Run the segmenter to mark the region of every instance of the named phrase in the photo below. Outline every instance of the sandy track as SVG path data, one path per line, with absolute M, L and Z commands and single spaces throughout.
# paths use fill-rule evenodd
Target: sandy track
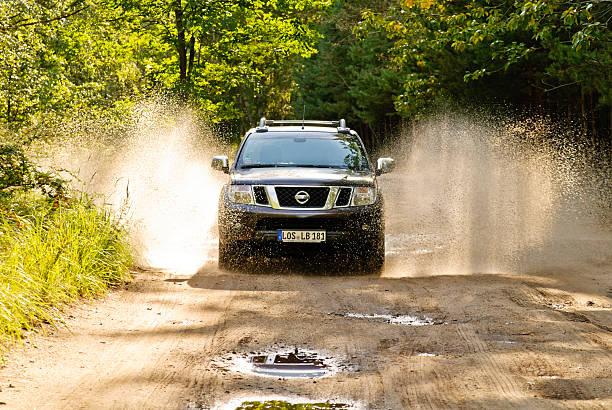
M 368 276 L 331 277 L 295 274 L 283 275 L 232 273 L 220 272 L 212 261 L 190 277 L 160 272 L 137 272 L 134 284 L 99 301 L 72 308 L 67 323 L 71 331 L 61 329 L 37 338 L 36 347 L 29 344 L 9 357 L 0 377 L 0 400 L 11 408 L 184 408 L 188 406 L 213 407 L 237 398 L 274 395 L 357 403 L 366 408 L 538 408 L 567 407 L 611 408 L 612 402 L 612 282 L 609 264 L 586 265 L 583 270 L 545 270 L 531 274 L 482 274 L 392 278 Z M 230 370 L 225 360 L 231 352 L 246 353 L 276 344 L 320 350 L 351 364 L 352 370 L 317 380 L 263 378 Z M 442 324 L 427 326 L 405 326 L 336 315 L 347 313 L 408 314 L 430 317 Z M 388 265 L 397 267 L 402 262 L 391 258 Z

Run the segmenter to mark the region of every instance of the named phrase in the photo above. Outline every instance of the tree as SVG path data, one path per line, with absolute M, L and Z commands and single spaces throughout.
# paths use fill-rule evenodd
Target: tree
M 328 5 L 328 0 L 262 0 L 258 1 L 200 0 L 115 0 L 117 6 L 134 20 L 140 22 L 140 29 L 148 32 L 165 45 L 165 54 L 156 60 L 150 73 L 151 82 L 167 89 L 172 89 L 210 113 L 213 121 L 239 120 L 244 128 L 255 122 L 258 117 L 266 114 L 284 116 L 290 111 L 289 96 L 293 87 L 292 69 L 298 57 L 307 57 L 316 51 L 313 46 L 319 34 L 309 26 L 318 13 Z
M 386 10 L 386 1 L 371 1 L 361 0 L 355 1 L 337 0 L 331 8 L 325 13 L 318 27 L 322 37 L 317 46 L 318 52 L 311 57 L 302 59 L 297 69 L 296 81 L 298 85 L 293 96 L 296 116 L 301 117 L 304 104 L 306 108 L 306 116 L 316 118 L 345 118 L 352 127 L 358 130 L 370 148 L 375 148 L 391 135 L 396 119 L 393 100 L 401 83 L 400 75 L 387 64 L 390 57 L 388 53 L 394 43 L 383 34 L 371 32 L 360 40 L 353 32 L 355 27 L 361 20 L 361 15 L 365 7 L 370 7 L 382 13 Z
M 449 95 L 454 98 L 481 97 L 479 90 L 493 90 L 512 102 L 554 106 L 564 99 L 569 109 L 578 95 L 584 111 L 585 94 L 595 95 L 604 117 L 612 103 L 610 69 L 612 62 L 612 38 L 608 26 L 612 5 L 610 1 L 573 1 L 549 0 L 522 1 L 499 0 L 470 0 L 463 2 L 444 0 L 412 1 L 394 1 L 394 6 L 386 14 L 364 11 L 364 20 L 356 29 L 362 37 L 383 31 L 394 43 L 389 65 L 394 66 L 405 78 L 403 92 L 396 97 L 395 104 L 397 111 L 406 115 L 416 115 L 438 98 Z M 564 95 L 569 88 L 571 95 Z
M 12 0 L 0 4 L 0 52 L 4 53 L 0 61 L 0 118 L 16 129 L 50 112 L 60 113 L 83 107 L 89 110 L 112 110 L 114 106 L 137 96 L 146 90 L 169 92 L 209 113 L 214 122 L 235 121 L 244 129 L 264 115 L 283 116 L 290 112 L 290 96 L 294 86 L 293 69 L 298 57 L 308 57 L 316 51 L 314 46 L 320 34 L 311 27 L 321 11 L 329 5 L 330 0 L 77 0 L 49 3 L 42 0 Z
M 16 129 L 33 120 L 36 116 L 51 112 L 63 112 L 80 107 L 107 109 L 114 106 L 115 102 L 139 92 L 143 86 L 143 67 L 140 63 L 139 51 L 142 41 L 113 10 L 89 1 L 61 1 L 53 3 L 25 0 L 12 0 L 0 5 L 0 73 L 0 118 Z

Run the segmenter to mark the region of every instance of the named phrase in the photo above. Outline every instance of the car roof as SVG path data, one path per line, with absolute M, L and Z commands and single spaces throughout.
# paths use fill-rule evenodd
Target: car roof
M 250 129 L 247 134 L 260 133 L 264 134 L 270 132 L 287 132 L 291 133 L 298 132 L 317 132 L 324 135 L 326 133 L 334 135 L 340 134 L 358 136 L 358 135 L 347 127 L 344 118 L 337 121 L 305 120 L 307 119 L 297 120 L 270 120 L 263 117 L 259 120 L 259 125 L 255 128 Z
M 273 132 L 312 132 L 323 133 L 338 134 L 338 128 L 332 127 L 308 126 L 274 126 L 269 128 L 264 132 L 257 132 L 257 128 L 253 128 L 248 131 L 247 134 L 254 133 L 262 134 Z

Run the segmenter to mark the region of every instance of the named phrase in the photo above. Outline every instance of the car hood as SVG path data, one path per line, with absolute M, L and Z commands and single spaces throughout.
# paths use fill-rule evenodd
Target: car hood
M 358 172 L 345 169 L 319 168 L 293 168 L 283 167 L 281 168 L 262 168 L 240 169 L 233 169 L 231 173 L 231 179 L 233 184 L 274 185 L 311 185 L 334 186 L 348 185 L 359 186 L 373 186 L 375 178 L 372 172 Z

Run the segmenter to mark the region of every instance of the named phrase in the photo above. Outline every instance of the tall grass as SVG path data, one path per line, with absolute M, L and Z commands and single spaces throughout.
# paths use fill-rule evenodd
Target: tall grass
M 82 297 L 94 297 L 102 294 L 111 286 L 122 284 L 129 280 L 129 269 L 131 258 L 126 231 L 122 225 L 110 212 L 98 207 L 86 196 L 82 196 L 77 200 L 51 199 L 34 192 L 16 192 L 9 196 L 0 197 L 0 342 L 5 347 L 21 339 L 24 334 L 43 322 L 57 323 L 62 322 L 59 313 L 62 305 Z

